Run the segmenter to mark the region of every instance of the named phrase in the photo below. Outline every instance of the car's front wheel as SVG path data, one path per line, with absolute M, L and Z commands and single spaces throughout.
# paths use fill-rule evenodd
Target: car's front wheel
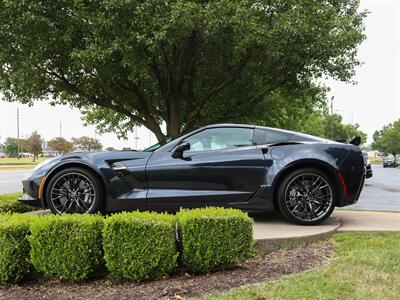
M 332 181 L 325 173 L 316 169 L 308 168 L 293 171 L 284 178 L 278 190 L 278 205 L 280 211 L 286 219 L 293 223 L 303 225 L 314 225 L 322 222 L 330 216 L 334 209 L 336 198 L 336 192 L 335 187 Z
M 48 206 L 52 212 L 56 214 L 71 213 L 94 213 L 98 212 L 102 209 L 104 196 L 104 188 L 98 177 L 91 172 L 83 168 L 67 168 L 59 172 L 52 177 L 46 189 L 46 198 Z

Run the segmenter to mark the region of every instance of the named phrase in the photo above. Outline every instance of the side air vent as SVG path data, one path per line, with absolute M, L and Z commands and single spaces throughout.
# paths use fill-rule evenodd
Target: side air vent
M 134 178 L 134 177 L 129 174 L 126 170 L 126 166 L 125 166 L 118 162 L 115 162 L 107 161 L 107 163 L 114 172 L 121 180 L 123 182 L 132 189 L 134 189 L 138 187 L 138 183 Z

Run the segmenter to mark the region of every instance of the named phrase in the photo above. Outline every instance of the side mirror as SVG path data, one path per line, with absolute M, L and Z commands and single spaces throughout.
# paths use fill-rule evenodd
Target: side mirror
M 172 156 L 174 158 L 183 158 L 183 152 L 189 150 L 190 148 L 190 143 L 186 142 L 182 142 L 184 143 L 178 145 L 173 151 Z

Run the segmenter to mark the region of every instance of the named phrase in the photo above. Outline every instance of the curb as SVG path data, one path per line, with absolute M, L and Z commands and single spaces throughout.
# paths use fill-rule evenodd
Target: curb
M 295 247 L 301 244 L 307 244 L 328 239 L 336 233 L 342 224 L 341 220 L 338 218 L 331 218 L 334 224 L 332 228 L 328 230 L 319 233 L 307 235 L 300 236 L 296 236 L 284 238 L 267 238 L 255 239 L 255 249 L 260 252 L 264 253 L 273 251 L 284 247 L 286 248 Z
M 35 215 L 40 216 L 47 215 L 51 213 L 49 209 L 45 210 L 40 210 L 32 211 L 24 213 L 24 214 L 29 215 Z

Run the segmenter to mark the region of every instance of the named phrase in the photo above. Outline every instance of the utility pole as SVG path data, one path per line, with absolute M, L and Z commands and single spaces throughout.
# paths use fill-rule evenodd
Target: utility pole
M 20 145 L 19 130 L 19 108 L 17 108 L 17 158 L 19 161 L 20 154 L 19 156 L 20 150 Z
M 331 99 L 331 115 L 333 115 L 333 104 L 334 96 L 332 96 Z
M 62 137 L 62 122 L 60 122 L 59 129 L 59 135 L 61 139 Z

